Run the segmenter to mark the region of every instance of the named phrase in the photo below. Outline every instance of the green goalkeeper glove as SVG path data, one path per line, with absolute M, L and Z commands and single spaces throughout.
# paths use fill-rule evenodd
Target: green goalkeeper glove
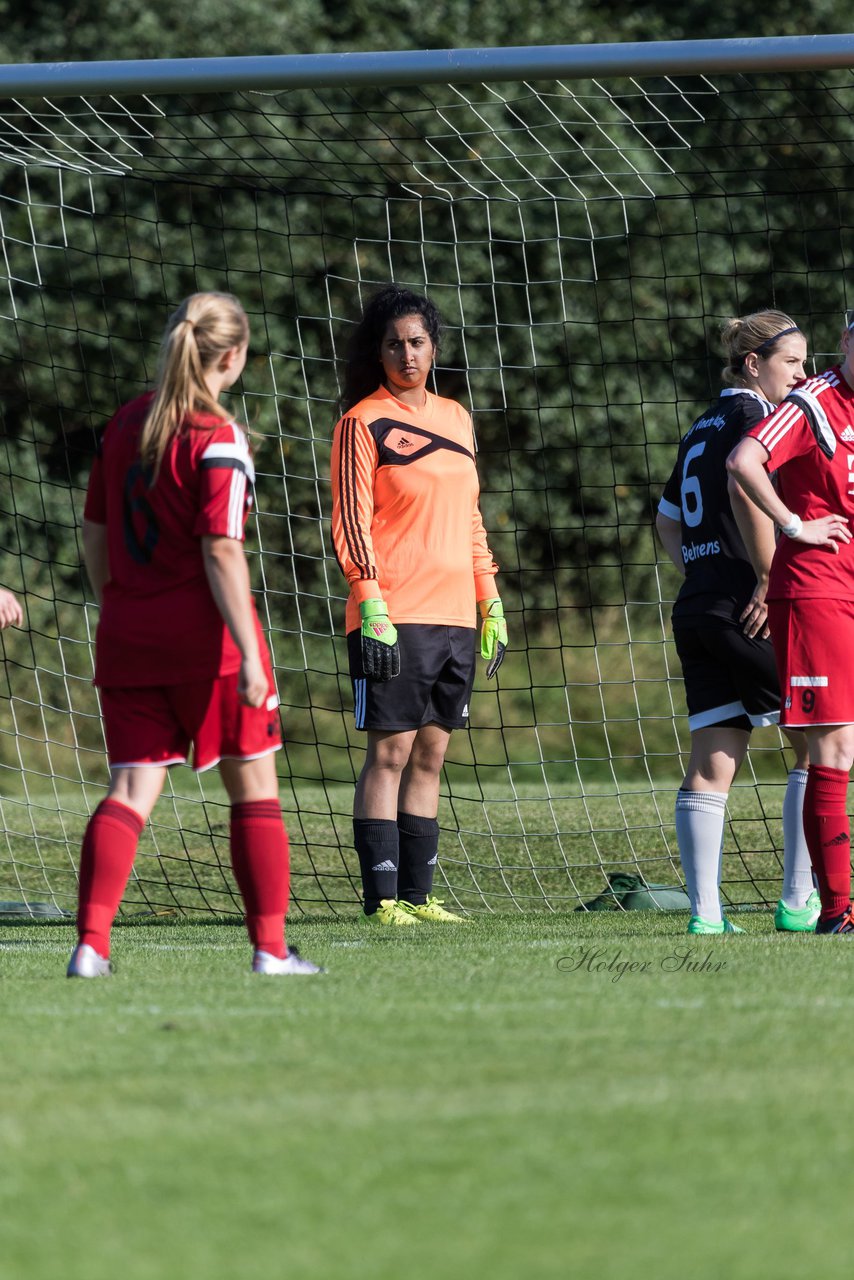
M 487 678 L 493 678 L 504 660 L 508 639 L 508 634 L 501 598 L 480 600 L 479 607 L 482 619 L 480 655 L 489 662 L 486 671 Z
M 396 629 L 389 619 L 387 605 L 381 598 L 364 600 L 360 605 L 361 619 L 361 644 L 362 666 L 367 677 L 379 682 L 387 682 L 400 674 L 400 653 Z

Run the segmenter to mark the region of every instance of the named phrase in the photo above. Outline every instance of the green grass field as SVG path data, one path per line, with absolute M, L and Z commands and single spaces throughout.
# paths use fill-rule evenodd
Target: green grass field
M 228 924 L 136 923 L 116 929 L 113 979 L 71 983 L 62 976 L 74 935 L 68 924 L 0 924 L 0 993 L 3 1015 L 0 1199 L 0 1275 L 9 1280 L 225 1280 L 258 1275 L 351 1280 L 519 1280 L 523 1277 L 803 1277 L 817 1272 L 823 1220 L 846 1222 L 849 1209 L 850 1143 L 847 1128 L 850 946 L 841 940 L 774 935 L 769 914 L 741 914 L 745 937 L 688 939 L 682 915 L 605 914 L 477 918 L 464 928 L 424 926 L 404 935 L 370 932 L 360 922 L 294 922 L 291 939 L 330 970 L 318 979 L 253 978 L 242 929 Z

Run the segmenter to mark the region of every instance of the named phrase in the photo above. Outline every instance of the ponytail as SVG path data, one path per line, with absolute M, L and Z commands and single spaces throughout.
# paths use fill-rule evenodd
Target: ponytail
M 227 416 L 205 383 L 205 373 L 227 351 L 248 342 L 248 321 L 241 305 L 233 295 L 222 293 L 197 293 L 185 299 L 169 319 L 161 346 L 156 391 L 144 423 L 140 438 L 140 457 L 156 477 L 166 449 L 187 418 L 194 413 L 205 412 L 221 417 Z

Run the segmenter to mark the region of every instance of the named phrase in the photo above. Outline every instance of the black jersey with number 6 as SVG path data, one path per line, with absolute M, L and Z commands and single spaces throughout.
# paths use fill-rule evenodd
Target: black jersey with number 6
M 737 621 L 755 588 L 756 578 L 733 514 L 727 487 L 726 459 L 746 432 L 774 410 L 774 406 L 751 390 L 727 388 L 693 424 L 680 442 L 676 463 L 659 502 L 660 513 L 681 523 L 682 551 L 686 575 L 673 609 L 673 618 L 692 618 L 711 615 Z

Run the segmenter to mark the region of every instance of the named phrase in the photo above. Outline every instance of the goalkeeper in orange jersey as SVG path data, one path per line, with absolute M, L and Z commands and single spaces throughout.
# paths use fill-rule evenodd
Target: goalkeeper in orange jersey
M 391 284 L 370 300 L 355 331 L 347 364 L 342 417 L 335 428 L 332 453 L 333 537 L 337 558 L 351 590 L 346 607 L 346 625 L 357 729 L 367 731 L 367 758 L 357 783 L 354 808 L 354 842 L 361 866 L 365 915 L 376 923 L 395 925 L 460 921 L 432 894 L 439 836 L 437 816 L 441 770 L 453 729 L 467 726 L 476 659 L 477 609 L 481 617 L 480 649 L 490 678 L 496 675 L 507 646 L 506 623 L 495 583 L 497 567 L 490 552 L 478 504 L 479 490 L 471 416 L 459 403 L 433 394 L 426 385 L 437 353 L 441 321 L 431 300 Z

